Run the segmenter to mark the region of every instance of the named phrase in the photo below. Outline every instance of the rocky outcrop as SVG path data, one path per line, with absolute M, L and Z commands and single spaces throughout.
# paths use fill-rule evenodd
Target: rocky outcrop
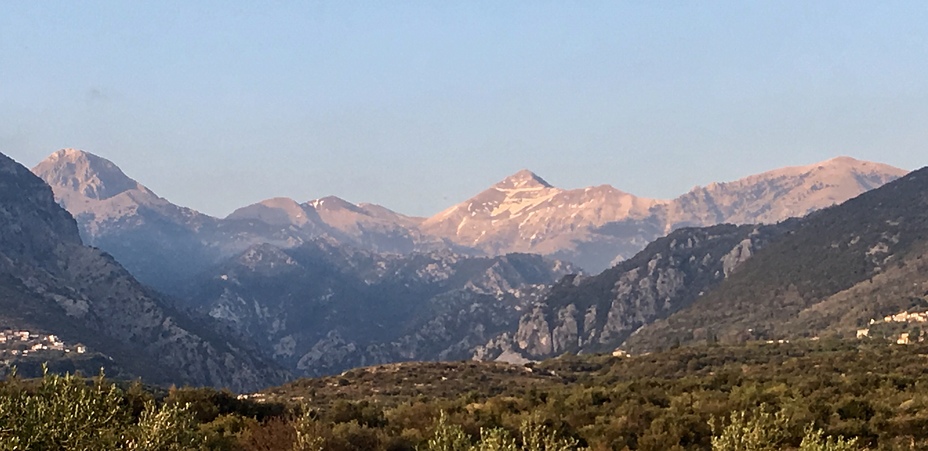
M 467 359 L 474 348 L 500 332 L 514 328 L 521 311 L 540 297 L 547 285 L 573 270 L 571 266 L 537 256 L 516 254 L 491 258 L 465 257 L 448 251 L 402 256 L 360 250 L 322 240 L 315 240 L 296 248 L 282 249 L 269 245 L 255 246 L 190 285 L 185 296 L 213 317 L 256 339 L 270 356 L 302 375 L 332 374 L 354 366 L 413 360 Z
M 520 318 L 515 334 L 503 334 L 494 338 L 475 352 L 475 357 L 482 359 L 541 359 L 569 352 L 608 352 L 616 348 L 638 329 L 688 306 L 701 295 L 718 285 L 759 249 L 796 226 L 795 220 L 771 226 L 740 226 L 726 225 L 697 229 L 682 229 L 654 242 L 636 256 L 594 277 L 568 276 L 555 285 L 545 297 Z
M 928 243 L 928 169 L 921 169 L 834 207 L 815 212 L 803 217 L 768 226 L 720 226 L 698 229 L 682 229 L 649 245 L 643 252 L 594 278 L 567 278 L 553 288 L 548 296 L 521 319 L 517 333 L 496 337 L 478 351 L 477 358 L 518 359 L 550 357 L 564 352 L 609 351 L 619 346 L 626 352 L 642 353 L 672 346 L 711 342 L 732 343 L 750 340 L 771 341 L 834 335 L 852 338 L 873 319 L 897 312 L 924 310 L 928 305 L 926 288 Z
M 923 311 L 928 305 L 928 291 L 924 282 L 928 276 L 928 265 L 924 257 L 928 254 L 928 168 L 923 168 L 835 207 L 815 212 L 797 221 L 798 227 L 758 252 L 751 248 L 752 256 L 744 263 L 736 266 L 723 283 L 689 306 L 643 328 L 623 345 L 630 352 L 646 352 L 670 341 L 686 344 L 701 342 L 708 328 L 722 344 L 750 340 L 784 340 L 836 335 L 856 339 L 856 329 L 866 328 L 870 321 L 898 312 Z M 739 260 L 747 254 L 743 248 L 734 250 L 728 259 Z
M 110 256 L 99 250 L 82 246 L 75 220 L 55 202 L 51 189 L 41 179 L 0 153 L 0 230 L 0 285 L 6 297 L 14 297 L 17 302 L 9 302 L 0 316 L 9 328 L 22 324 L 64 337 L 67 342 L 87 344 L 90 348 L 107 356 L 116 365 L 153 383 L 165 383 L 224 386 L 237 390 L 249 390 L 282 381 L 286 374 L 275 365 L 257 356 L 254 351 L 214 328 L 209 321 L 192 318 L 177 311 L 158 295 L 140 284 Z M 111 195 L 123 185 L 100 183 L 83 189 L 98 196 Z

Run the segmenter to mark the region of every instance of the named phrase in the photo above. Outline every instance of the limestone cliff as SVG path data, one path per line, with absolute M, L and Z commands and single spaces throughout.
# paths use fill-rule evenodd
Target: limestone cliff
M 682 229 L 654 242 L 637 255 L 594 277 L 568 276 L 555 285 L 545 297 L 522 316 L 515 332 L 498 336 L 476 351 L 476 358 L 513 360 L 546 358 L 568 352 L 611 352 L 638 329 L 688 306 L 701 295 L 715 287 L 735 271 L 754 253 L 795 226 L 795 220 L 771 226 L 746 226 L 723 225 L 705 228 Z

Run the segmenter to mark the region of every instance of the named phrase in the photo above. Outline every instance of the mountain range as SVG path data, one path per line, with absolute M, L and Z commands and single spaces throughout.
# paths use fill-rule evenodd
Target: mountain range
M 681 227 L 732 223 L 739 224 L 772 223 L 839 203 L 904 175 L 907 171 L 886 165 L 841 157 L 812 165 L 774 170 L 728 183 L 717 183 L 697 188 L 671 201 L 637 197 L 607 185 L 573 190 L 555 188 L 530 171 L 522 170 L 469 199 L 429 218 L 409 217 L 374 204 L 353 204 L 333 196 L 301 203 L 287 198 L 271 199 L 237 209 L 225 218 L 215 218 L 168 202 L 122 172 L 114 163 L 81 150 L 65 149 L 52 154 L 32 170 L 53 188 L 57 200 L 76 217 L 85 243 L 107 250 L 144 282 L 169 292 L 179 280 L 204 270 L 256 244 L 268 243 L 283 248 L 295 247 L 318 237 L 377 252 L 401 254 L 449 249 L 463 255 L 497 256 L 515 252 L 534 253 L 573 263 L 589 273 L 597 273 L 637 253 L 655 239 Z
M 607 352 L 617 348 L 634 354 L 680 345 L 699 343 L 734 343 L 749 340 L 775 341 L 833 336 L 849 339 L 869 335 L 870 328 L 885 322 L 886 316 L 904 318 L 928 309 L 928 248 L 928 167 L 833 207 L 772 225 L 723 225 L 704 228 L 682 228 L 650 244 L 641 253 L 594 277 L 569 276 L 558 283 L 520 319 L 518 328 L 502 333 L 475 351 L 478 358 L 516 361 L 547 358 L 567 352 Z
M 681 227 L 704 226 L 726 223 L 742 224 L 773 223 L 837 204 L 903 175 L 906 171 L 886 165 L 841 157 L 812 165 L 779 169 L 752 176 L 731 183 L 713 183 L 706 187 L 698 187 L 673 200 L 659 200 L 637 197 L 607 185 L 573 190 L 555 188 L 530 171 L 521 171 L 466 201 L 454 206 L 423 222 L 421 229 L 430 234 L 443 237 L 463 246 L 471 246 L 491 255 L 503 252 L 533 252 L 573 262 L 591 273 L 597 273 L 635 254 L 652 241 Z
M 174 296 L 192 316 L 204 315 L 254 343 L 260 353 L 298 375 L 332 374 L 354 366 L 411 360 L 440 360 L 472 358 L 523 361 L 573 352 L 604 352 L 620 346 L 636 351 L 702 340 L 743 338 L 744 321 L 725 322 L 728 299 L 708 302 L 732 284 L 765 286 L 757 281 L 739 282 L 757 260 L 805 231 L 816 219 L 843 209 L 834 206 L 867 192 L 880 192 L 883 185 L 906 175 L 906 171 L 886 165 L 841 157 L 812 165 L 778 169 L 731 182 L 698 187 L 673 200 L 640 198 L 608 186 L 566 190 L 554 187 L 531 171 L 520 171 L 467 200 L 429 218 L 408 217 L 373 204 L 354 204 L 332 196 L 302 203 L 281 197 L 242 207 L 225 218 L 214 218 L 168 202 L 126 175 L 111 162 L 81 151 L 66 149 L 55 153 L 32 170 L 54 190 L 56 200 L 75 216 L 83 241 L 111 254 L 140 280 Z M 859 324 L 833 307 L 825 316 L 804 310 L 802 322 L 787 314 L 792 326 L 762 324 L 749 328 L 756 337 L 787 336 L 809 324 L 826 324 L 815 330 L 832 330 L 836 322 Z M 784 269 L 766 267 L 758 273 L 780 278 Z M 742 308 L 752 311 L 746 295 L 741 295 Z

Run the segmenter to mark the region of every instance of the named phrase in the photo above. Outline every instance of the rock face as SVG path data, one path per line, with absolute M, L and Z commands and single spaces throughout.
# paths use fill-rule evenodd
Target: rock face
M 208 321 L 194 319 L 174 309 L 158 295 L 140 284 L 109 255 L 81 244 L 77 224 L 70 214 L 57 204 L 48 185 L 13 160 L 0 153 L 0 252 L 0 296 L 3 300 L 3 309 L 0 319 L 7 327 L 26 328 L 57 335 L 72 343 L 83 343 L 95 351 L 105 354 L 114 365 L 154 383 L 167 383 L 223 386 L 238 390 L 249 390 L 281 381 L 287 374 L 258 356 L 249 348 L 222 334 Z M 96 198 L 112 199 L 133 189 L 124 179 L 101 179 L 79 187 L 80 191 Z
M 222 255 L 222 249 L 203 239 L 202 232 L 215 230 L 219 225 L 216 219 L 187 208 L 176 206 L 127 176 L 112 162 L 80 150 L 64 149 L 54 153 L 31 170 L 52 187 L 57 201 L 77 219 L 82 239 L 86 244 L 100 248 L 111 254 L 134 275 L 144 282 L 160 288 L 169 287 L 176 282 L 212 263 Z
M 468 258 L 449 252 L 416 253 L 405 256 L 379 254 L 317 239 L 295 248 L 283 249 L 267 244 L 253 247 L 191 284 L 186 294 L 198 307 L 258 341 L 267 353 L 297 373 L 305 375 L 333 374 L 355 366 L 414 360 L 468 359 L 473 348 L 485 342 L 492 336 L 515 325 L 521 310 L 543 293 L 546 286 L 574 269 L 567 265 L 532 255 L 515 254 L 490 258 Z
M 904 175 L 906 171 L 886 165 L 840 157 L 817 164 L 779 169 L 728 183 L 717 183 L 697 188 L 673 200 L 657 200 L 637 197 L 608 186 L 569 190 L 555 188 L 530 171 L 521 171 L 483 192 L 424 221 L 420 228 L 426 233 L 445 238 L 463 246 L 471 246 L 491 255 L 508 252 L 532 252 L 574 262 L 589 272 L 598 272 L 634 255 L 653 240 L 681 227 L 700 227 L 726 223 L 742 224 L 773 223 L 840 203 Z
M 680 229 L 654 242 L 637 255 L 594 277 L 568 276 L 553 286 L 547 295 L 522 316 L 515 332 L 501 334 L 477 350 L 475 356 L 480 359 L 522 360 L 547 358 L 569 352 L 611 352 L 641 327 L 668 316 L 686 307 L 734 273 L 754 253 L 793 228 L 796 220 L 770 226 L 743 226 L 725 225 L 702 228 Z
M 753 256 L 715 289 L 700 298 L 690 306 L 644 328 L 625 343 L 625 347 L 636 352 L 647 351 L 670 341 L 686 344 L 700 341 L 699 330 L 712 326 L 720 342 L 750 339 L 775 340 L 835 334 L 854 339 L 857 329 L 869 327 L 870 321 L 906 311 L 924 311 L 928 303 L 928 229 L 928 167 L 866 193 L 838 206 L 814 213 L 798 221 L 798 227 Z
M 592 278 L 568 276 L 523 315 L 515 332 L 499 335 L 477 350 L 477 358 L 513 360 L 548 357 L 566 352 L 600 352 L 620 348 L 636 354 L 676 345 L 718 341 L 728 343 L 749 340 L 785 340 L 829 334 L 853 338 L 873 321 L 880 322 L 885 316 L 928 309 L 928 205 L 928 167 L 863 194 L 840 205 L 812 213 L 808 216 L 766 226 L 721 226 L 680 229 L 654 242 L 638 255 Z
M 848 157 L 838 157 L 827 161 L 806 166 L 783 168 L 748 177 L 729 183 L 713 183 L 706 187 L 696 188 L 675 200 L 662 209 L 671 228 L 686 226 L 703 226 L 722 223 L 746 224 L 775 223 L 787 218 L 804 216 L 814 211 L 839 204 L 905 175 L 907 171 L 882 164 L 856 160 Z

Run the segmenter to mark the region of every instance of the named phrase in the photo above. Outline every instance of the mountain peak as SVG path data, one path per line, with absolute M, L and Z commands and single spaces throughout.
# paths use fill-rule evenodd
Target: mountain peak
M 904 176 L 908 171 L 887 164 L 861 160 L 848 156 L 839 156 L 823 161 L 804 166 L 789 167 L 769 172 L 793 172 L 802 173 L 816 170 L 820 171 L 825 170 L 850 173 L 865 171 L 866 172 L 877 172 L 890 174 L 896 178 Z
M 296 225 L 301 226 L 311 221 L 302 205 L 290 198 L 284 197 L 278 197 L 269 199 L 237 209 L 227 216 L 225 220 L 256 220 L 264 222 L 271 225 L 282 226 Z
M 827 160 L 822 163 L 839 164 L 856 164 L 861 162 L 861 160 L 858 160 L 852 157 L 848 156 L 841 155 Z
M 356 206 L 348 201 L 337 196 L 325 196 L 318 199 L 314 199 L 306 203 L 313 206 L 313 208 L 335 207 L 344 208 L 348 206 Z
M 510 190 L 517 189 L 529 189 L 552 188 L 554 187 L 537 175 L 527 169 L 523 169 L 513 174 L 496 184 L 493 188 L 500 189 Z
M 142 185 L 124 174 L 120 168 L 110 161 L 91 153 L 76 149 L 67 148 L 57 151 L 38 164 L 32 171 L 55 189 L 57 195 L 64 191 L 77 193 L 84 197 L 97 200 L 104 200 L 130 190 L 137 190 L 148 191 Z
M 275 198 L 266 199 L 262 201 L 258 202 L 258 204 L 271 208 L 292 209 L 299 209 L 300 207 L 298 202 L 291 198 L 287 197 L 273 197 Z
M 79 149 L 71 148 L 65 148 L 57 151 L 50 155 L 49 158 L 56 159 L 75 159 L 86 158 L 94 156 L 94 155 Z
M 358 206 L 336 196 L 327 196 L 322 198 L 317 199 L 307 202 L 307 204 L 318 210 L 324 209 L 331 210 L 338 210 L 343 209 L 355 211 L 359 210 Z

